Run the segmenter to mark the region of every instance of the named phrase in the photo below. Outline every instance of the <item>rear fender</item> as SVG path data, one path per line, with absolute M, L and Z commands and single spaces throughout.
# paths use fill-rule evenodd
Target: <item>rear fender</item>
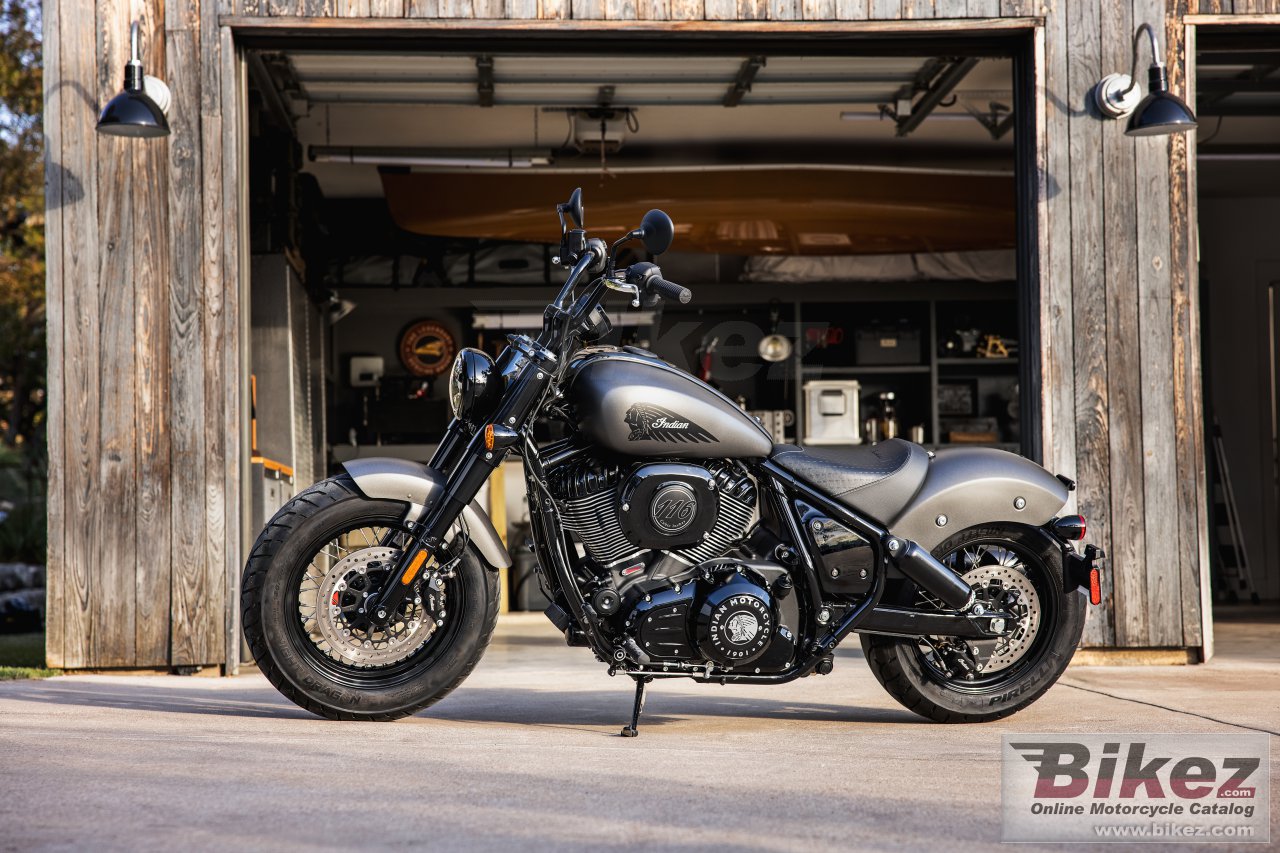
M 991 448 L 956 448 L 937 451 L 931 462 L 925 482 L 918 494 L 888 527 L 893 534 L 910 540 L 930 551 L 955 533 L 976 525 L 997 522 L 1013 522 L 1039 528 L 1060 514 L 1068 499 L 1069 492 L 1066 484 L 1032 461 L 1012 453 Z
M 377 457 L 352 460 L 341 466 L 352 478 L 360 492 L 369 498 L 404 502 L 408 504 L 405 520 L 418 522 L 443 489 L 445 482 L 444 474 L 420 463 L 401 459 Z M 487 514 L 476 502 L 472 501 L 464 510 L 455 529 L 462 526 L 489 566 L 497 569 L 511 566 L 511 558 Z

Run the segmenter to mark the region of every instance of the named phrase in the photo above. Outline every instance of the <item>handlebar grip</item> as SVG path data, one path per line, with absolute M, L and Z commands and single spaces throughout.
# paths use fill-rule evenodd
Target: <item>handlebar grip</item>
M 682 304 L 688 304 L 693 296 L 690 290 L 680 285 L 657 276 L 652 276 L 648 282 L 653 291 L 663 297 L 677 300 Z

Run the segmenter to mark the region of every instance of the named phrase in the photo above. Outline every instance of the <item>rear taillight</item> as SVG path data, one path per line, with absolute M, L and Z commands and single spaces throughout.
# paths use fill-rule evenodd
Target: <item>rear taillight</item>
M 1055 520 L 1052 525 L 1055 533 L 1064 540 L 1077 541 L 1084 539 L 1087 531 L 1085 518 L 1080 515 L 1064 516 Z

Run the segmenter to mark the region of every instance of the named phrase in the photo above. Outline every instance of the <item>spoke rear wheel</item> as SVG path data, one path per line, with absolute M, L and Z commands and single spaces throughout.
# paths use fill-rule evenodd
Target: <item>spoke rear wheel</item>
M 954 637 L 901 638 L 867 634 L 860 639 L 870 667 L 884 688 L 904 706 L 921 715 L 940 722 L 982 722 L 1006 717 L 1037 700 L 1061 675 L 1079 643 L 1086 613 L 1083 595 L 1065 588 L 1061 552 L 1056 542 L 1043 531 L 1019 525 L 1001 524 L 964 530 L 935 549 L 934 556 L 973 585 L 983 604 L 1013 612 L 1017 623 L 1010 637 L 987 641 L 962 640 Z M 924 607 L 942 605 L 913 587 L 904 591 L 902 602 Z

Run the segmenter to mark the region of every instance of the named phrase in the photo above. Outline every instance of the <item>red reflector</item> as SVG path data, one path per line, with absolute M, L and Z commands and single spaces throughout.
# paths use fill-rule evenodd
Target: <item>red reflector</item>
M 1090 602 L 1094 605 L 1100 605 L 1102 599 L 1101 594 L 1100 569 L 1094 568 L 1090 570 L 1089 585 Z

